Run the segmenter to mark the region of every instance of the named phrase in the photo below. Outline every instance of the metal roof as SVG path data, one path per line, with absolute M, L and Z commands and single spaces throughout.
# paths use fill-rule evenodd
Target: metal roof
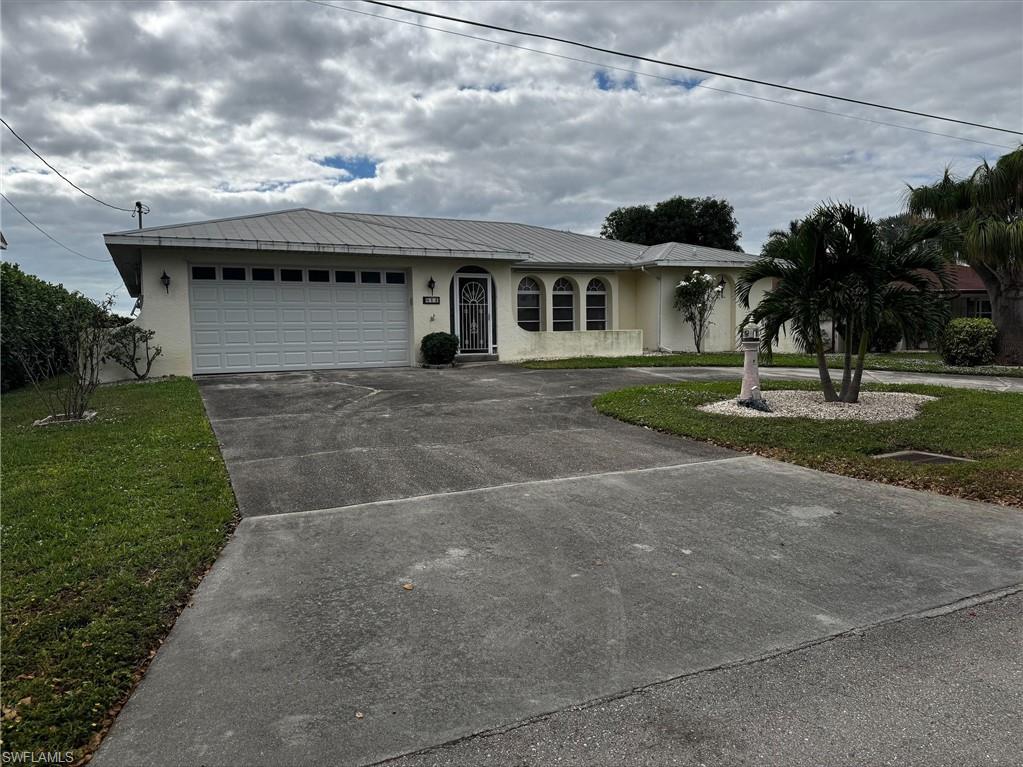
M 104 235 L 105 242 L 132 295 L 137 295 L 139 246 L 264 250 L 289 252 L 452 257 L 510 261 L 524 266 L 580 268 L 627 269 L 642 266 L 702 265 L 707 266 L 745 265 L 755 260 L 755 256 L 724 250 L 674 243 L 649 246 L 518 223 L 320 211 L 301 208 L 252 215 L 122 231 Z
M 758 260 L 759 255 L 682 243 L 670 242 L 646 248 L 641 261 L 644 265 L 683 266 L 746 266 Z

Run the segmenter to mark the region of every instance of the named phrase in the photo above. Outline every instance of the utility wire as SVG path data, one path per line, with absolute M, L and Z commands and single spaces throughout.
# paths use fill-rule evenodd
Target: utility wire
M 24 139 L 1 117 L 0 122 L 33 154 L 45 165 L 75 189 L 91 199 L 107 207 L 120 211 L 134 213 L 136 209 L 130 208 L 125 208 L 108 203 L 96 197 L 75 184 L 52 165 L 44 158 Z
M 544 50 L 428 25 L 342 6 L 338 6 L 322 0 L 306 0 L 308 2 L 337 10 L 389 21 L 396 23 L 492 44 L 601 68 L 655 79 L 689 88 L 698 88 L 711 91 L 852 120 L 971 143 L 1013 150 L 1014 146 L 1006 145 L 889 122 L 755 95 L 747 93 L 700 84 L 695 84 L 675 78 L 556 53 Z
M 75 255 L 87 260 L 103 263 L 110 263 L 105 259 L 101 259 L 88 256 L 73 249 L 63 243 L 48 233 L 36 224 L 25 214 L 1 191 L 0 196 L 23 218 L 43 235 L 61 247 Z
M 1023 131 L 994 126 L 948 117 L 812 90 L 712 70 L 643 56 L 601 47 L 550 35 L 513 29 L 457 17 L 402 6 L 380 0 L 361 0 L 366 3 L 414 14 L 502 32 L 542 39 L 592 50 L 598 52 L 650 63 L 764 86 L 896 112 L 1017 135 L 1023 135 Z

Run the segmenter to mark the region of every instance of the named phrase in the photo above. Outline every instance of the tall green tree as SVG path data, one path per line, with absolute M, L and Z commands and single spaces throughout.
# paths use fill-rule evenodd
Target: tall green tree
M 866 353 L 874 333 L 885 323 L 897 323 L 906 336 L 936 333 L 945 319 L 942 291 L 951 285 L 948 264 L 934 239 L 940 228 L 933 224 L 913 227 L 891 239 L 865 213 L 849 205 L 821 205 L 802 222 L 793 222 L 787 231 L 772 232 L 758 260 L 742 272 L 737 284 L 737 294 L 748 308 L 753 285 L 766 278 L 774 284 L 743 321 L 761 326 L 763 350 L 768 356 L 783 332 L 791 333 L 798 346 L 815 355 L 826 401 L 858 402 Z M 830 318 L 840 319 L 848 334 L 841 386 L 836 389 L 827 364 L 821 323 Z
M 691 198 L 677 196 L 658 203 L 654 206 L 644 205 L 621 207 L 610 212 L 605 219 L 600 232 L 602 237 L 645 245 L 654 245 L 669 242 L 679 242 L 729 250 L 740 251 L 739 241 L 741 236 L 732 206 L 728 201 L 709 197 Z
M 999 158 L 993 166 L 985 161 L 967 178 L 957 178 L 947 168 L 941 180 L 931 185 L 909 188 L 907 206 L 910 213 L 945 224 L 939 236 L 948 256 L 960 258 L 974 268 L 985 286 L 992 305 L 992 319 L 999 332 L 996 362 L 1011 365 L 1023 365 L 1023 146 Z

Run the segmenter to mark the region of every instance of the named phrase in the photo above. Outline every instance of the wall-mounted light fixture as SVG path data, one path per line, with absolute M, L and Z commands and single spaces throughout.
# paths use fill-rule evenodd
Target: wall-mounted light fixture
M 725 276 L 721 275 L 717 287 L 722 291 L 724 290 L 726 286 L 726 282 L 724 277 Z
M 160 277 L 160 281 L 165 288 L 165 290 L 169 295 L 169 288 L 171 280 L 170 276 L 164 271 Z
M 430 290 L 431 296 L 434 294 L 434 290 L 436 286 L 436 282 L 432 276 L 431 276 L 427 284 L 428 289 Z

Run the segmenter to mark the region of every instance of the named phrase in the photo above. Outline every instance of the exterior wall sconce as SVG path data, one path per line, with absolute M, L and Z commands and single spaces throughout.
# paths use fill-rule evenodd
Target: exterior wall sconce
M 723 292 L 726 286 L 726 282 L 725 279 L 723 275 L 721 275 L 717 286 Z
M 434 294 L 434 290 L 436 286 L 436 282 L 432 276 L 431 276 L 427 284 L 428 289 L 430 290 L 431 296 Z
M 169 295 L 169 288 L 171 280 L 170 276 L 164 270 L 160 278 L 160 281 L 165 288 L 166 293 Z

